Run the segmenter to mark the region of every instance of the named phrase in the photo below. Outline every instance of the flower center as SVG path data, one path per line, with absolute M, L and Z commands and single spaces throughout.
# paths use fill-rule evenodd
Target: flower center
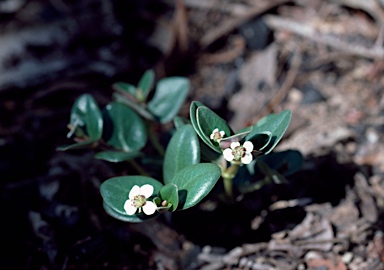
M 132 205 L 137 208 L 139 208 L 145 205 L 146 201 L 146 197 L 142 195 L 136 195 L 132 201 Z
M 246 149 L 242 146 L 238 146 L 234 149 L 233 149 L 232 153 L 234 158 L 234 160 L 238 161 L 242 160 L 240 159 L 246 155 Z
M 222 134 L 221 136 L 220 132 L 215 132 L 213 135 L 213 140 L 217 142 L 221 140 L 222 138 Z

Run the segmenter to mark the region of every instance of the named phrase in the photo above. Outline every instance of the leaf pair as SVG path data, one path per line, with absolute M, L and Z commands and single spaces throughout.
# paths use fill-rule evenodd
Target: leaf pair
M 125 83 L 120 82 L 113 85 L 113 88 L 124 95 L 115 94 L 116 98 L 138 112 L 143 117 L 149 120 L 157 120 L 162 123 L 167 123 L 173 119 L 176 116 L 184 102 L 188 94 L 190 86 L 189 80 L 184 77 L 170 77 L 161 79 L 157 82 L 155 92 L 151 100 L 147 102 L 148 95 L 153 87 L 154 77 L 153 71 L 146 71 L 140 80 L 137 89 L 135 86 Z M 143 106 L 137 103 L 145 104 Z
M 134 185 L 140 185 L 149 184 L 153 185 L 156 193 L 154 200 L 157 205 L 159 211 L 171 211 L 188 209 L 198 203 L 209 194 L 217 182 L 221 175 L 221 170 L 217 165 L 210 163 L 200 163 L 200 153 L 199 142 L 196 134 L 190 124 L 186 124 L 180 126 L 173 135 L 166 149 L 163 166 L 163 173 L 164 185 L 155 179 L 149 177 L 137 176 L 131 176 L 117 177 L 106 180 L 101 187 L 101 193 L 105 203 L 104 206 L 107 212 L 114 217 L 125 221 L 138 222 L 157 215 L 149 216 L 144 216 L 141 214 L 130 216 L 125 213 L 123 206 L 128 197 L 129 192 Z
M 288 109 L 278 114 L 271 114 L 266 116 L 256 123 L 255 125 L 247 127 L 239 131 L 235 135 L 225 120 L 220 117 L 215 113 L 200 102 L 194 101 L 190 107 L 190 114 L 191 122 L 196 132 L 205 144 L 218 153 L 222 153 L 222 148 L 229 147 L 230 141 L 251 141 L 253 144 L 255 149 L 264 155 L 270 153 L 280 140 L 288 127 L 291 117 L 291 113 Z M 216 127 L 219 131 L 225 131 L 225 137 L 221 140 L 220 145 L 211 140 L 210 136 Z
M 150 177 L 142 176 L 124 176 L 111 178 L 107 180 L 101 185 L 100 189 L 104 202 L 104 207 L 108 214 L 120 220 L 132 222 L 139 222 L 149 218 L 154 218 L 157 214 L 147 216 L 141 213 L 137 213 L 131 216 L 126 213 L 123 206 L 128 197 L 129 192 L 135 185 L 142 186 L 146 184 L 151 184 L 154 188 L 154 196 L 158 196 L 159 199 L 158 204 L 159 208 L 165 208 L 159 203 L 165 201 L 169 204 L 167 210 L 171 211 L 180 210 L 184 210 L 193 206 L 200 202 L 212 189 L 219 178 L 221 173 L 220 169 L 217 165 L 209 163 L 202 163 L 185 167 L 174 175 L 174 178 L 164 185 L 160 182 Z M 154 199 L 156 203 L 156 198 L 152 198 Z
M 102 138 L 110 145 L 116 149 L 116 151 L 106 151 L 98 153 L 95 157 L 113 162 L 118 162 L 131 159 L 140 155 L 139 151 L 146 144 L 147 138 L 147 133 L 145 125 L 141 117 L 134 111 L 123 104 L 116 102 L 112 102 L 106 106 L 102 112 L 93 97 L 88 94 L 82 94 L 75 102 L 71 110 L 70 125 L 71 131 L 75 136 L 78 135 L 83 141 L 68 146 L 60 147 L 59 150 L 67 150 L 87 147 L 93 143 L 98 141 Z

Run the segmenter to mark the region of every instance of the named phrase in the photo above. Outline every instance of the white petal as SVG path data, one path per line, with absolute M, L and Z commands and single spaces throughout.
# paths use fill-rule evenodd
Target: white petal
M 150 201 L 147 201 L 145 205 L 142 207 L 143 211 L 146 215 L 151 215 L 155 212 L 157 208 L 156 204 Z
M 231 149 L 235 149 L 236 147 L 240 146 L 240 143 L 238 142 L 232 142 L 230 146 Z
M 124 205 L 124 209 L 128 215 L 132 215 L 136 213 L 137 209 L 136 207 L 132 205 L 132 201 L 130 200 L 126 200 Z
M 213 130 L 210 136 L 210 140 L 211 138 L 213 141 L 215 133 L 218 132 L 218 128 L 217 128 Z
M 146 184 L 142 186 L 141 185 L 140 192 L 139 194 L 145 196 L 145 198 L 149 198 L 153 193 L 154 189 L 152 185 Z
M 224 131 L 221 131 L 219 132 L 222 137 L 226 134 L 225 133 Z
M 228 148 L 224 150 L 223 153 L 224 158 L 228 161 L 232 161 L 234 158 L 233 154 L 232 153 L 232 149 Z
M 245 156 L 241 158 L 242 163 L 245 164 L 249 164 L 253 159 L 253 158 L 252 154 L 246 154 Z
M 247 141 L 245 142 L 244 142 L 243 146 L 246 150 L 247 154 L 248 153 L 252 152 L 254 147 L 252 143 L 253 142 Z
M 129 198 L 131 200 L 133 200 L 135 196 L 139 195 L 140 193 L 140 187 L 138 185 L 134 185 L 136 186 L 133 186 L 129 193 L 128 199 Z

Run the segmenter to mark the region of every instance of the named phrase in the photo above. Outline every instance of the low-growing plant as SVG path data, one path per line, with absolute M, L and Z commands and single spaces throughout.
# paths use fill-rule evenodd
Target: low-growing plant
M 73 137 L 75 143 L 57 148 L 63 151 L 81 148 L 92 148 L 97 150 L 95 157 L 110 162 L 129 162 L 139 175 L 118 176 L 105 180 L 100 187 L 104 208 L 109 215 L 120 220 L 131 222 L 141 222 L 155 217 L 162 213 L 184 210 L 194 206 L 203 200 L 216 187 L 221 185 L 224 194 L 217 196 L 226 202 L 235 202 L 234 195 L 250 193 L 271 182 L 280 183 L 285 182 L 285 177 L 299 168 L 301 163 L 301 154 L 296 151 L 272 152 L 284 134 L 290 122 L 291 114 L 289 110 L 265 116 L 253 125 L 234 132 L 225 120 L 199 101 L 194 101 L 190 104 L 189 119 L 178 116 L 179 110 L 185 102 L 189 92 L 190 84 L 186 77 L 171 77 L 160 79 L 155 84 L 155 73 L 148 69 L 141 78 L 137 86 L 120 82 L 113 84 L 114 93 L 112 101 L 101 110 L 91 94 L 82 94 L 74 103 L 71 111 L 68 138 Z M 160 135 L 154 130 L 153 125 L 173 123 L 173 128 L 168 132 L 171 137 L 165 148 L 159 139 Z M 143 148 L 148 145 L 157 150 L 156 156 L 162 163 L 162 173 L 152 172 L 147 151 Z

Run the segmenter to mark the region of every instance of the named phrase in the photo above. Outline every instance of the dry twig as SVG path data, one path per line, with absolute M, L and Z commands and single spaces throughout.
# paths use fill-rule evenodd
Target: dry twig
M 274 29 L 279 30 L 285 30 L 304 37 L 316 42 L 322 44 L 332 47 L 341 51 L 345 53 L 362 57 L 372 59 L 384 59 L 384 48 L 380 46 L 374 46 L 370 48 L 360 44 L 352 44 L 348 42 L 344 41 L 339 38 L 332 36 L 320 33 L 313 27 L 302 23 L 272 15 L 266 15 L 265 20 L 268 26 Z
M 207 33 L 201 38 L 200 43 L 201 47 L 205 48 L 211 44 L 218 39 L 224 36 L 238 27 L 249 20 L 277 6 L 281 5 L 285 3 L 290 2 L 290 0 L 277 0 L 273 1 L 269 1 L 264 5 L 260 7 L 259 6 L 253 7 L 245 14 L 241 17 L 237 17 L 224 23 L 220 26 Z

